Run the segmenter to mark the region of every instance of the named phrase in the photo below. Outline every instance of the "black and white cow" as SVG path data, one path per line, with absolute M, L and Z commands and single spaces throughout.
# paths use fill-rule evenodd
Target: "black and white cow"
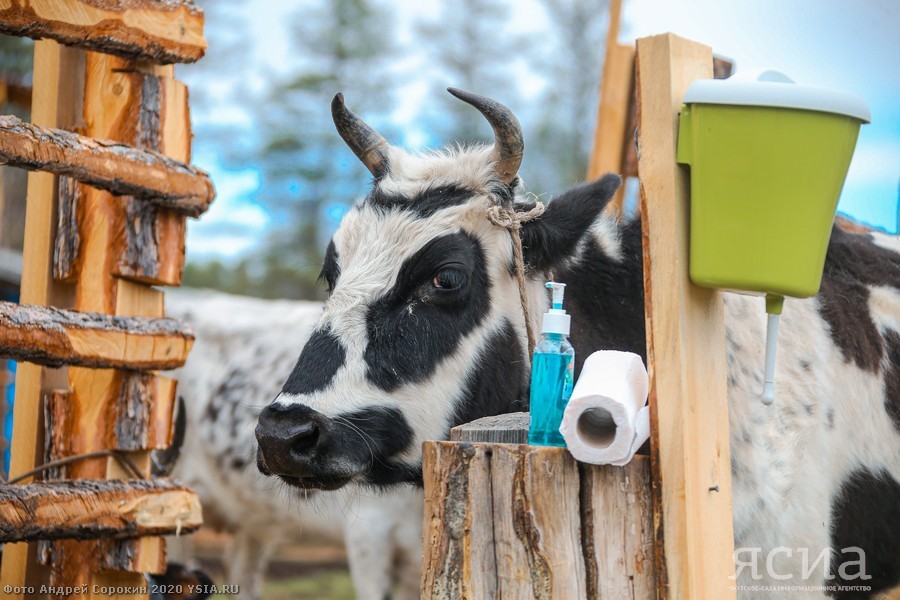
M 422 505 L 422 494 L 400 489 L 377 494 L 364 490 L 345 490 L 327 493 L 283 489 L 262 477 L 252 464 L 256 452 L 253 431 L 260 411 L 279 391 L 283 380 L 323 310 L 319 302 L 261 300 L 207 291 L 174 290 L 166 295 L 166 313 L 191 323 L 197 337 L 187 364 L 175 373 L 183 407 L 177 420 L 176 432 L 183 441 L 177 461 L 166 453 L 158 454 L 162 469 L 174 464 L 173 475 L 188 484 L 199 494 L 206 523 L 231 534 L 233 540 L 225 556 L 225 583 L 239 586 L 241 599 L 260 600 L 265 568 L 280 546 L 311 538 L 345 543 L 356 595 L 361 600 L 382 600 L 390 593 L 395 600 L 411 600 L 418 597 L 421 550 L 421 520 L 408 520 L 408 514 Z M 169 559 L 189 565 L 195 560 L 190 538 L 169 539 Z
M 490 223 L 486 215 L 491 206 L 530 210 L 517 171 L 524 146 L 517 120 L 508 109 L 490 99 L 451 89 L 452 93 L 481 111 L 494 128 L 495 145 L 455 148 L 415 155 L 392 146 L 345 107 L 339 94 L 331 105 L 339 133 L 375 177 L 370 194 L 345 217 L 328 248 L 322 273 L 330 293 L 325 309 L 278 398 L 261 413 L 256 430 L 259 470 L 299 489 L 336 489 L 352 482 L 382 487 L 400 483 L 421 485 L 421 443 L 446 438 L 450 427 L 479 417 L 526 409 L 528 381 L 524 318 L 518 297 L 509 232 Z M 864 585 L 879 593 L 900 582 L 900 242 L 885 235 L 853 235 L 834 229 L 820 295 L 810 300 L 786 300 L 778 353 L 778 400 L 770 407 L 761 402 L 765 317 L 761 298 L 725 294 L 735 540 L 741 585 Z M 530 312 L 535 320 L 546 308 L 545 275 L 568 283 L 566 301 L 573 320 L 572 342 L 580 361 L 599 348 L 645 353 L 640 222 L 620 222 L 602 211 L 621 181 L 613 174 L 569 190 L 550 202 L 543 217 L 524 224 L 521 233 L 528 273 Z M 772 598 L 858 597 L 856 591 L 772 591 Z M 742 598 L 769 597 L 766 592 L 742 592 Z

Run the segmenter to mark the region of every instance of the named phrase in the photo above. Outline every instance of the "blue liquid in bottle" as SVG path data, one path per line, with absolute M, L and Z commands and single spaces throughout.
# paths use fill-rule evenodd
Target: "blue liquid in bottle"
M 528 440 L 531 445 L 565 446 L 565 442 L 559 430 L 565 408 L 572 393 L 574 382 L 574 349 L 563 334 L 546 333 L 536 347 L 533 358 L 530 394 L 530 412 L 531 418 Z

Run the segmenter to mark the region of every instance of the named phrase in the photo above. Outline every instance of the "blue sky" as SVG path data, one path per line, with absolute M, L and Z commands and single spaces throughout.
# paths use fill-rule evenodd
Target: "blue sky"
M 841 212 L 894 233 L 898 232 L 898 188 L 900 184 L 900 23 L 900 0 L 713 0 L 624 0 L 624 16 L 620 42 L 669 31 L 710 45 L 716 53 L 733 59 L 739 68 L 764 67 L 778 69 L 800 83 L 824 86 L 856 93 L 868 103 L 873 123 L 863 126 L 839 206 Z M 206 115 L 194 109 L 192 117 L 196 125 L 214 121 L 247 132 L 252 122 L 249 114 L 229 100 L 235 89 L 263 90 L 271 78 L 287 70 L 291 52 L 285 17 L 298 8 L 295 2 L 252 0 L 245 11 L 247 49 L 244 64 L 230 72 L 218 74 L 216 82 L 193 77 L 189 67 L 182 67 L 178 74 L 190 85 L 213 86 L 221 100 Z M 251 168 L 238 172 L 224 170 L 216 158 L 216 147 L 199 135 L 195 139 L 195 162 L 212 173 L 219 197 L 207 215 L 189 225 L 188 258 L 232 258 L 245 254 L 264 238 L 271 217 L 250 198 L 259 186 L 259 175 Z M 420 18 L 435 18 L 439 13 L 437 0 L 394 0 L 400 44 L 409 39 L 414 21 Z M 511 1 L 513 30 L 532 39 L 543 32 L 544 13 L 536 0 Z M 425 137 L 410 120 L 427 87 L 424 78 L 399 95 L 406 102 L 395 111 L 397 123 L 407 130 L 406 143 L 415 146 Z M 547 85 L 531 73 L 528 64 L 518 58 L 511 65 L 526 89 Z M 427 70 L 428 65 L 421 56 L 410 54 L 396 68 Z

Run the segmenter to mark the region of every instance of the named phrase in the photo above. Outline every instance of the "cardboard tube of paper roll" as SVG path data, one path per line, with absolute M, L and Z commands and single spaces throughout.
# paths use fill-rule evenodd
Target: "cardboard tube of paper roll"
M 647 372 L 640 357 L 632 353 L 613 351 L 601 351 L 591 354 L 586 360 L 569 402 L 565 410 L 560 430 L 573 457 L 580 461 L 593 464 L 611 464 L 619 466 L 627 464 L 637 450 L 649 438 L 649 409 L 646 405 L 649 384 Z

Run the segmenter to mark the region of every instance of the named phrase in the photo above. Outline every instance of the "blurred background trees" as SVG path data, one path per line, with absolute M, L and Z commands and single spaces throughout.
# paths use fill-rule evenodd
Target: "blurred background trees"
M 448 143 L 490 141 L 491 129 L 477 111 L 446 94 L 445 87 L 454 86 L 492 96 L 512 107 L 523 123 L 528 148 L 522 174 L 530 190 L 547 195 L 583 179 L 594 121 L 605 28 L 605 1 L 587 5 L 577 0 L 545 0 L 545 15 L 532 15 L 540 24 L 533 34 L 526 34 L 510 0 L 467 0 L 434 4 L 436 8 L 413 15 L 399 12 L 397 3 L 377 0 L 313 1 L 281 15 L 288 40 L 283 55 L 256 57 L 247 48 L 247 24 L 241 22 L 254 1 L 200 2 L 207 14 L 208 58 L 182 72 L 191 86 L 197 162 L 204 167 L 203 156 L 212 155 L 223 170 L 252 169 L 259 183 L 243 200 L 262 209 L 270 217 L 263 236 L 253 248 L 234 257 L 189 256 L 184 284 L 267 297 L 322 298 L 323 292 L 316 279 L 327 243 L 345 211 L 368 191 L 370 176 L 337 135 L 331 123 L 330 104 L 335 92 L 344 91 L 348 105 L 393 143 L 413 149 L 441 146 Z M 259 81 L 238 74 L 249 66 Z M 230 120 L 237 104 L 242 117 Z M 227 178 L 217 178 L 217 186 L 227 185 Z
M 184 284 L 264 297 L 321 299 L 325 293 L 316 280 L 327 243 L 346 211 L 367 193 L 371 177 L 333 129 L 329 106 L 336 92 L 345 92 L 347 104 L 393 143 L 414 151 L 456 143 L 491 142 L 490 126 L 476 110 L 446 93 L 449 85 L 488 95 L 510 106 L 523 124 L 527 149 L 521 173 L 529 190 L 545 198 L 583 179 L 593 129 L 605 31 L 607 0 L 534 0 L 528 11 L 512 0 L 461 0 L 441 3 L 410 0 L 312 0 L 302 3 L 270 3 L 259 0 L 198 1 L 205 13 L 208 50 L 203 62 L 178 67 L 177 75 L 189 85 L 194 143 L 193 162 L 212 173 L 220 197 L 202 221 L 189 223 Z M 24 218 L 24 171 L 4 168 L 6 194 L 0 194 L 0 245 L 21 249 Z M 33 43 L 26 39 L 0 36 L 0 80 L 30 88 Z M 7 104 L 4 110 L 28 118 L 27 107 Z

